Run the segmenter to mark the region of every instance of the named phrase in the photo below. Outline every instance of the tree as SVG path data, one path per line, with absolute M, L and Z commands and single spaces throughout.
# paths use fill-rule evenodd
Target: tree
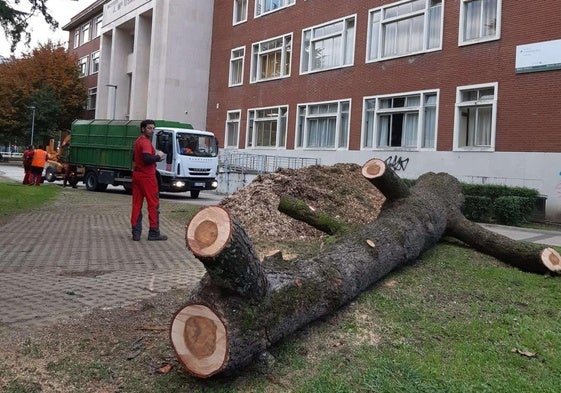
M 0 64 L 0 132 L 3 139 L 22 145 L 28 144 L 32 118 L 32 112 L 30 107 L 35 107 L 35 130 L 36 140 L 41 142 L 49 136 L 54 136 L 51 132 L 70 128 L 71 124 L 80 114 L 87 99 L 86 89 L 79 75 L 79 70 L 76 57 L 62 47 L 49 42 L 16 59 L 12 58 L 4 63 Z
M 12 53 L 15 50 L 16 46 L 22 39 L 22 34 L 25 38 L 25 44 L 29 45 L 31 37 L 30 33 L 26 31 L 28 26 L 29 20 L 33 15 L 41 14 L 54 31 L 58 26 L 58 22 L 52 17 L 48 11 L 46 4 L 48 0 L 28 0 L 30 8 L 28 12 L 15 9 L 12 4 L 12 1 L 4 0 L 0 0 L 0 25 L 4 31 L 6 38 L 10 41 Z M 14 4 L 19 4 L 21 0 L 14 0 Z
M 561 256 L 556 250 L 533 243 L 519 242 L 491 232 L 463 217 L 461 210 L 464 198 L 460 181 L 446 173 L 427 173 L 418 178 L 414 186 L 410 188 L 381 159 L 372 159 L 363 166 L 362 175 L 385 196 L 386 200 L 380 213 L 376 219 L 360 227 L 349 230 L 342 225 L 324 225 L 324 215 L 311 209 L 304 211 L 305 202 L 290 198 L 281 203 L 283 211 L 291 211 L 291 216 L 331 233 L 335 231 L 338 237 L 313 256 L 284 260 L 280 252 L 259 260 L 251 240 L 237 219 L 221 206 L 213 206 L 200 210 L 186 226 L 186 245 L 205 267 L 206 272 L 198 286 L 190 294 L 186 305 L 176 312 L 170 327 L 170 339 L 179 361 L 191 375 L 204 378 L 220 374 L 235 374 L 272 345 L 301 327 L 338 309 L 396 268 L 412 262 L 446 235 L 455 237 L 468 245 L 494 256 L 511 265 L 528 272 L 555 274 L 561 273 Z

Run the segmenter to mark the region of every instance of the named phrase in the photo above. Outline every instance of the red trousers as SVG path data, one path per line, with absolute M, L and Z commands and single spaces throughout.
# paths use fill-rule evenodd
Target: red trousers
M 34 183 L 33 175 L 31 172 L 31 167 L 29 166 L 24 166 L 24 173 L 23 184 L 26 185 Z
M 145 200 L 146 198 L 150 229 L 154 229 L 159 230 L 159 190 L 157 180 L 155 174 L 151 175 L 147 175 L 139 172 L 133 172 L 132 183 L 132 201 L 131 224 L 134 233 L 140 234 L 142 230 L 142 210 L 144 198 Z

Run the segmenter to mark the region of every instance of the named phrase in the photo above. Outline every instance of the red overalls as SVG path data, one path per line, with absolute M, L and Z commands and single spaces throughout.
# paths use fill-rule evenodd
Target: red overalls
M 146 198 L 149 221 L 150 231 L 149 235 L 159 235 L 159 189 L 156 174 L 156 163 L 145 164 L 143 160 L 143 154 L 155 155 L 155 150 L 150 140 L 144 136 L 140 136 L 135 142 L 133 149 L 133 157 L 134 165 L 132 181 L 132 203 L 131 224 L 133 236 L 140 236 L 142 229 L 142 209 L 144 197 Z

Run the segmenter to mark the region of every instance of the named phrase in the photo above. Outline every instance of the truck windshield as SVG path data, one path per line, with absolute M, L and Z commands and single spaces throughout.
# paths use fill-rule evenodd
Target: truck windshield
M 178 153 L 182 155 L 187 155 L 203 157 L 216 157 L 218 153 L 218 146 L 216 138 L 212 136 L 207 136 L 183 132 L 185 133 L 177 133 L 177 139 Z

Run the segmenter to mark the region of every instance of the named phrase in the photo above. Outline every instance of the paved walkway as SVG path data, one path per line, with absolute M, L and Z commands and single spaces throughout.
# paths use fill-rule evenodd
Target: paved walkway
M 56 203 L 31 212 L 16 216 L 0 226 L 0 325 L 27 325 L 40 324 L 76 314 L 84 313 L 94 307 L 107 308 L 126 305 L 171 289 L 190 287 L 196 284 L 204 272 L 204 268 L 185 246 L 185 230 L 183 225 L 172 219 L 174 212 L 181 209 L 184 202 L 194 202 L 184 194 L 182 198 L 175 195 L 161 197 L 161 229 L 170 238 L 163 242 L 148 242 L 146 229 L 140 242 L 130 241 L 130 196 L 118 189 L 102 193 L 90 192 L 81 187 L 77 189 L 66 188 Z M 198 204 L 216 204 L 220 198 L 201 193 Z M 148 228 L 146 208 L 144 208 L 144 228 Z M 7 176 L 4 166 L 0 165 L 0 176 Z M 60 184 L 46 184 L 41 187 L 60 187 Z M 19 167 L 18 179 L 22 171 Z
M 195 202 L 201 204 L 216 204 L 220 200 L 219 196 L 202 193 L 198 201 L 176 195 L 163 195 L 161 201 L 161 228 L 170 240 L 163 242 L 149 242 L 145 240 L 146 232 L 140 242 L 131 241 L 129 228 L 130 196 L 117 189 L 104 193 L 88 192 L 82 186 L 77 189 L 65 188 L 57 202 L 38 210 L 17 216 L 0 226 L 0 326 L 30 325 L 39 324 L 86 312 L 92 308 L 108 308 L 130 304 L 174 288 L 189 288 L 196 284 L 204 272 L 204 268 L 185 246 L 184 226 L 173 220 L 174 210 L 180 209 L 183 202 Z M 491 225 L 483 225 L 489 229 L 515 239 L 561 246 L 561 232 L 546 231 Z M 0 176 L 20 179 L 22 169 L 0 165 Z M 147 227 L 146 211 L 143 225 Z

